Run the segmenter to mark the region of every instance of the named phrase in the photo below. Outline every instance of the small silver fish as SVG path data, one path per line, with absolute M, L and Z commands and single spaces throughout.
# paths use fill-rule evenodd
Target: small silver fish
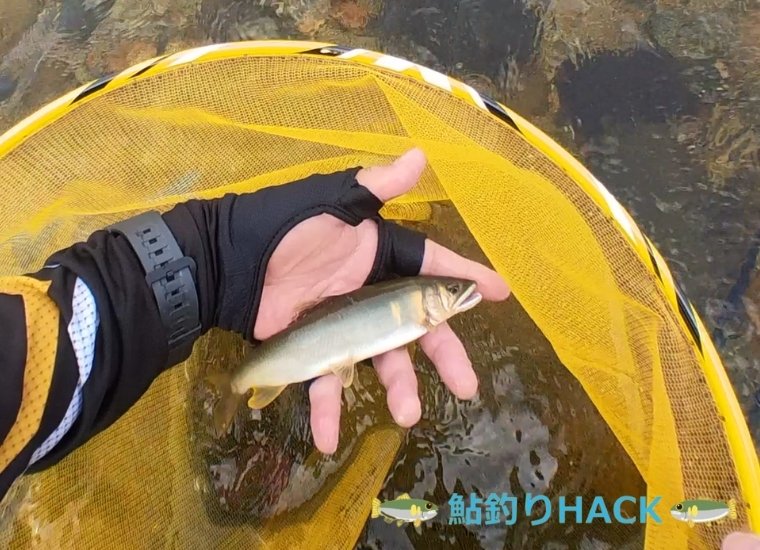
M 260 410 L 277 398 L 287 385 L 312 379 L 331 373 L 336 374 L 342 381 L 344 389 L 352 384 L 355 373 L 355 363 L 403 346 L 415 340 L 455 315 L 473 308 L 482 300 L 473 281 L 444 277 L 426 277 L 421 276 L 394 280 L 364 287 L 345 295 L 329 298 L 304 314 L 289 327 L 251 350 L 240 366 L 232 372 L 215 373 L 208 380 L 222 393 L 214 411 L 214 424 L 218 433 L 225 433 L 244 396 L 252 389 L 253 394 L 248 401 L 249 408 Z

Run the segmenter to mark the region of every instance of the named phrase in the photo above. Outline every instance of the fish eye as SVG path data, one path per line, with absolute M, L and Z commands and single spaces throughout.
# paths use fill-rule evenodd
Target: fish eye
M 458 293 L 459 289 L 459 285 L 453 283 L 446 286 L 446 289 L 450 294 L 455 295 Z
M 431 503 L 427 503 L 426 505 L 426 509 L 430 510 L 431 508 L 432 510 L 432 505 Z
M 683 505 L 679 503 L 679 504 L 676 505 L 676 509 L 679 510 L 681 510 L 683 507 Z

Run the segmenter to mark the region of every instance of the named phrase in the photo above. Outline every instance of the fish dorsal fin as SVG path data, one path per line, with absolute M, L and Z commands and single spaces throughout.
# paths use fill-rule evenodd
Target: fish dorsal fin
M 408 500 L 411 498 L 408 493 L 403 493 L 402 495 L 398 496 L 396 500 Z
M 352 363 L 351 365 L 339 367 L 333 370 L 333 373 L 340 378 L 341 381 L 344 388 L 351 386 L 355 377 L 356 367 Z

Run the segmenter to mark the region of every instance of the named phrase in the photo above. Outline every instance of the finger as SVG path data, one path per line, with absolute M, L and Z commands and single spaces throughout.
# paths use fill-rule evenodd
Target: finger
M 728 535 L 724 540 L 722 544 L 722 550 L 760 550 L 760 536 L 744 533 L 735 532 Z
M 462 343 L 447 323 L 443 323 L 432 330 L 420 339 L 421 348 L 434 364 L 444 384 L 460 399 L 470 399 L 476 395 L 478 388 L 478 382 L 470 360 Z
M 342 385 L 337 376 L 330 374 L 319 378 L 312 383 L 309 389 L 309 394 L 311 406 L 311 416 L 310 421 L 315 445 L 320 452 L 327 454 L 332 454 L 337 450 L 340 422 Z
M 468 279 L 476 282 L 479 291 L 485 299 L 493 301 L 505 300 L 510 295 L 510 289 L 502 277 L 496 272 L 481 264 L 465 258 L 427 238 L 425 245 L 425 251 L 420 274 L 429 275 L 448 276 Z
M 427 161 L 423 151 L 415 147 L 404 154 L 391 164 L 366 168 L 359 171 L 356 176 L 357 181 L 372 192 L 377 198 L 384 202 L 404 194 L 414 187 L 423 172 Z
M 373 363 L 378 374 L 379 379 L 387 391 L 387 401 L 390 412 L 397 424 L 403 427 L 410 427 L 417 423 L 421 416 L 421 406 L 418 394 L 417 381 L 412 362 L 408 352 L 405 348 L 398 348 L 375 357 Z

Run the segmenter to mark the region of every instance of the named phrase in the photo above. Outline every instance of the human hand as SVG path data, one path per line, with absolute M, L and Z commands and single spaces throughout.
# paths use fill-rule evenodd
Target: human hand
M 735 532 L 728 535 L 724 540 L 721 547 L 721 550 L 760 550 L 760 536 L 748 533 Z
M 368 219 L 354 227 L 328 214 L 320 214 L 298 224 L 281 240 L 268 262 L 260 304 L 254 327 L 254 338 L 263 340 L 285 329 L 301 309 L 326 297 L 348 293 L 364 285 L 371 271 L 378 247 L 378 228 L 375 221 Z M 387 404 L 394 419 L 401 426 L 410 427 L 420 419 L 421 409 L 413 365 L 406 348 L 399 348 L 372 359 L 380 381 L 387 390 Z M 446 323 L 420 338 L 421 348 L 432 361 L 446 386 L 460 399 L 470 399 L 476 394 L 478 385 L 474 371 L 462 343 Z M 485 300 L 504 301 L 509 295 L 509 289 L 503 279 L 493 270 L 462 257 L 427 238 L 420 274 L 458 277 L 474 280 Z M 338 441 L 342 386 L 337 376 L 330 374 L 314 380 L 309 389 L 311 408 L 311 426 L 316 447 L 328 455 L 336 450 Z M 416 184 L 427 162 L 420 149 L 413 149 L 390 165 L 363 169 L 356 176 L 357 181 L 383 202 L 406 193 Z

